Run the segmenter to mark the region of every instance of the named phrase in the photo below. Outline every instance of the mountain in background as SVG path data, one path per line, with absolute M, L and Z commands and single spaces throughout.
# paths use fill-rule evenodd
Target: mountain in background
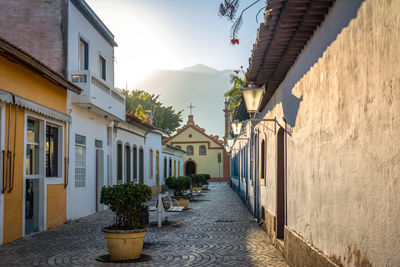
M 189 111 L 187 107 L 192 103 L 195 107 L 192 112 L 194 116 L 195 123 L 206 130 L 206 133 L 216 135 L 223 137 L 224 133 L 224 93 L 231 87 L 229 75 L 234 72 L 231 70 L 226 70 L 220 71 L 204 65 L 198 64 L 178 71 L 168 70 L 159 70 L 154 72 L 135 86 L 135 89 L 143 90 L 153 94 L 160 95 L 160 100 L 167 106 L 172 106 L 176 110 L 183 110 L 183 124 L 186 124 Z

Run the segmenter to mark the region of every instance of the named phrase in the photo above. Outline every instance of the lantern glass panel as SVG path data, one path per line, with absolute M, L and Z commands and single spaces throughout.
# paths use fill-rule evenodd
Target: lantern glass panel
M 246 88 L 243 88 L 242 91 L 243 96 L 246 106 L 248 112 L 251 113 L 257 113 L 260 106 L 260 105 L 264 90 L 264 87 L 257 87 L 253 85 Z
M 232 129 L 234 135 L 239 135 L 242 127 L 242 122 L 237 121 L 233 121 L 231 125 Z

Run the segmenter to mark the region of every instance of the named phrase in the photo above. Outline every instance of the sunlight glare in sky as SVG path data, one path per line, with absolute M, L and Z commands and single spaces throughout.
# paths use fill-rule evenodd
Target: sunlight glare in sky
M 214 0 L 112 0 L 87 0 L 87 2 L 111 31 L 114 35 L 118 46 L 115 50 L 115 86 L 124 88 L 128 83 L 128 89 L 133 89 L 135 85 L 153 71 L 160 69 L 178 70 L 183 68 L 201 63 L 216 69 L 238 69 L 241 65 L 247 67 L 252 45 L 255 41 L 256 31 L 258 26 L 255 22 L 255 14 L 259 8 L 254 8 L 245 18 L 242 28 L 239 34 L 240 46 L 231 46 L 229 40 L 229 31 L 232 24 L 223 19 L 219 18 L 217 14 L 220 1 Z M 249 1 L 242 1 L 241 9 L 247 5 Z

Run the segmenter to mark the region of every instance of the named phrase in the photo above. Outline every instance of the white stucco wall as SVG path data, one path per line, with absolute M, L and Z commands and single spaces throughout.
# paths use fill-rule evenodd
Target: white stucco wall
M 130 147 L 131 157 L 131 163 L 130 161 L 131 168 L 131 172 L 133 175 L 133 148 L 136 147 L 137 149 L 137 172 L 136 176 L 137 178 L 136 182 L 139 182 L 139 149 L 142 148 L 145 150 L 145 136 L 147 131 L 139 128 L 131 124 L 124 122 L 119 123 L 114 132 L 114 144 L 113 148 L 115 157 L 114 158 L 114 166 L 113 170 L 114 176 L 113 174 L 114 179 L 113 183 L 116 184 L 117 174 L 117 144 L 121 143 L 123 148 L 122 173 L 123 180 L 124 184 L 127 180 L 126 171 L 126 164 L 127 164 L 125 147 L 128 146 Z M 144 171 L 146 167 L 146 158 L 144 158 Z
M 86 19 L 73 4 L 69 0 L 68 13 L 69 18 L 68 23 L 68 66 L 67 70 L 69 78 L 70 70 L 79 70 L 79 56 L 80 38 L 84 39 L 89 44 L 89 69 L 99 77 L 101 77 L 99 70 L 100 70 L 99 63 L 99 55 L 106 59 L 106 82 L 112 89 L 114 86 L 114 49 L 100 34 Z
M 156 155 L 157 155 L 156 151 L 159 151 L 160 169 L 160 185 L 164 184 L 163 183 L 162 174 L 162 156 L 161 158 L 162 152 L 162 135 L 155 131 L 153 131 L 146 134 L 146 140 L 144 157 L 145 167 L 145 184 L 152 186 L 156 185 Z M 153 151 L 153 177 L 150 177 L 150 149 L 154 150 Z
M 375 0 L 357 1 L 337 0 L 322 25 L 318 28 L 259 117 L 270 119 L 276 117 L 281 125 L 285 125 L 283 120 L 284 116 L 293 132 L 287 136 L 287 225 L 316 248 L 345 266 L 353 266 L 357 260 L 375 266 L 396 266 L 400 265 L 398 225 L 400 206 L 398 177 L 400 173 L 398 162 L 399 156 L 399 76 L 399 20 L 400 2 Z M 261 202 L 271 214 L 276 215 L 276 151 L 277 135 L 265 130 L 267 142 L 267 185 L 261 187 Z
M 165 183 L 165 179 L 169 177 L 171 172 L 171 176 L 175 175 L 174 174 L 174 161 L 176 161 L 176 173 L 177 177 L 178 175 L 182 176 L 184 175 L 183 170 L 183 164 L 184 162 L 183 157 L 185 154 L 185 152 L 163 145 L 163 149 L 161 158 L 162 162 L 162 167 L 161 171 L 162 183 L 163 185 Z M 164 159 L 166 159 L 166 173 L 164 176 Z M 169 163 L 171 159 L 171 168 L 169 164 Z M 179 172 L 178 170 L 178 165 L 180 168 Z M 177 163 L 180 162 L 180 164 Z
M 108 153 L 107 140 L 107 127 L 110 123 L 109 121 L 87 110 L 75 105 L 72 105 L 72 122 L 70 130 L 69 161 L 69 179 L 67 195 L 67 219 L 73 219 L 88 215 L 95 212 L 96 204 L 96 157 L 95 140 L 99 140 L 103 142 L 104 158 L 104 185 L 108 185 L 108 178 L 107 157 Z M 86 186 L 75 188 L 75 134 L 81 135 L 86 137 Z

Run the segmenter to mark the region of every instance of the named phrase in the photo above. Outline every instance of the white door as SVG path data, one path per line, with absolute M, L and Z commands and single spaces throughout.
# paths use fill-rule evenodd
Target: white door
M 44 194 L 43 186 L 44 182 L 43 175 L 43 170 L 42 166 L 44 161 L 42 150 L 43 150 L 43 133 L 42 135 L 43 122 L 35 119 L 27 118 L 26 131 L 25 173 L 24 194 L 24 216 L 23 220 L 24 226 L 24 236 L 29 235 L 44 230 L 43 223 L 44 214 L 43 212 Z

